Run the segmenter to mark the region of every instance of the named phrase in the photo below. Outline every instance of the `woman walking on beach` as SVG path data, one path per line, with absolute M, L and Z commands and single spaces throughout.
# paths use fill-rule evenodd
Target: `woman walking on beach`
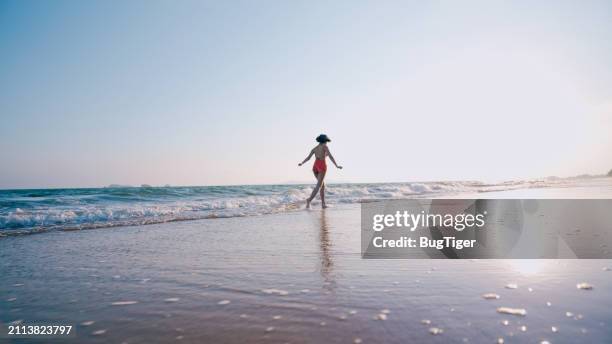
M 298 166 L 301 166 L 309 160 L 314 154 L 316 158 L 313 167 L 313 171 L 314 175 L 317 180 L 317 183 L 309 198 L 307 200 L 306 208 L 310 208 L 310 202 L 316 197 L 316 193 L 320 191 L 320 195 L 322 206 L 322 208 L 326 208 L 324 192 L 325 194 L 325 187 L 324 180 L 327 168 L 325 159 L 328 155 L 330 159 L 339 170 L 343 168 L 337 164 L 327 146 L 327 142 L 332 142 L 325 134 L 321 134 L 315 140 L 320 143 L 311 150 L 309 154 Z

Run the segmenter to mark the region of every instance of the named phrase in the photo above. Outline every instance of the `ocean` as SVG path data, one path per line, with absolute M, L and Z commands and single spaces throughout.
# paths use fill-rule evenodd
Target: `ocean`
M 305 199 L 310 195 L 313 185 L 243 185 L 239 186 L 141 187 L 121 187 L 58 189 L 0 190 L 0 236 L 32 233 L 56 230 L 73 230 L 149 224 L 189 220 L 252 216 L 295 211 L 302 208 Z M 409 182 L 401 183 L 339 184 L 329 184 L 326 188 L 327 203 L 332 206 L 357 203 L 378 199 L 426 198 L 522 189 L 571 186 L 581 182 L 597 180 L 597 177 L 570 178 L 564 179 L 552 177 L 548 178 L 490 183 L 474 181 Z

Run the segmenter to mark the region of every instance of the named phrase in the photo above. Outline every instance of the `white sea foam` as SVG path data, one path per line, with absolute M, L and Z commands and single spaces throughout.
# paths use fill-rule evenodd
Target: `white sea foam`
M 288 292 L 284 290 L 277 289 L 271 288 L 273 289 L 262 289 L 261 291 L 266 294 L 274 295 L 285 296 L 289 294 Z
M 247 216 L 285 212 L 300 209 L 312 190 L 312 185 L 278 185 L 274 186 L 181 187 L 143 188 L 66 189 L 52 190 L 18 190 L 0 191 L 0 232 L 7 234 L 17 234 L 58 229 L 63 230 L 72 230 L 130 225 L 138 225 L 183 220 Z M 420 197 L 437 197 L 456 194 L 467 194 L 518 189 L 573 185 L 576 179 L 543 178 L 543 179 L 489 183 L 470 181 L 397 183 L 379 184 L 331 184 L 327 186 L 327 203 L 332 204 L 358 203 L 381 199 L 402 199 Z

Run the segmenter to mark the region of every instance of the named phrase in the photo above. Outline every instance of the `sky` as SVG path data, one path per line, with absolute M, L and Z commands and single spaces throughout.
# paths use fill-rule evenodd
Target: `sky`
M 612 3 L 608 1 L 199 1 L 2 1 L 0 8 L 0 188 L 93 187 L 111 184 L 192 185 L 267 184 L 314 181 L 310 166 L 296 166 L 316 144 L 314 137 L 323 132 L 331 137 L 330 149 L 344 170 L 329 169 L 328 180 L 342 182 L 374 182 L 460 180 L 492 181 L 549 176 L 607 173 L 612 167 Z

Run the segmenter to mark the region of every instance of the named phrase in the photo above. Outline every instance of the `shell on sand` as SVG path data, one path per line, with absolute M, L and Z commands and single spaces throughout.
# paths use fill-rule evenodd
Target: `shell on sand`
M 489 300 L 495 299 L 499 299 L 501 297 L 497 294 L 493 293 L 486 293 L 482 295 L 483 298 Z
M 116 306 L 125 305 L 131 305 L 136 304 L 139 302 L 137 301 L 117 301 L 110 304 Z
M 443 329 L 435 327 L 431 327 L 429 330 L 430 334 L 435 335 L 441 334 L 443 333 Z
M 521 308 L 501 307 L 497 308 L 497 310 L 498 313 L 514 315 L 520 316 L 524 316 L 528 313 L 527 312 L 525 309 Z
M 383 321 L 387 319 L 387 315 L 383 313 L 378 314 L 375 318 L 377 320 L 383 320 Z

